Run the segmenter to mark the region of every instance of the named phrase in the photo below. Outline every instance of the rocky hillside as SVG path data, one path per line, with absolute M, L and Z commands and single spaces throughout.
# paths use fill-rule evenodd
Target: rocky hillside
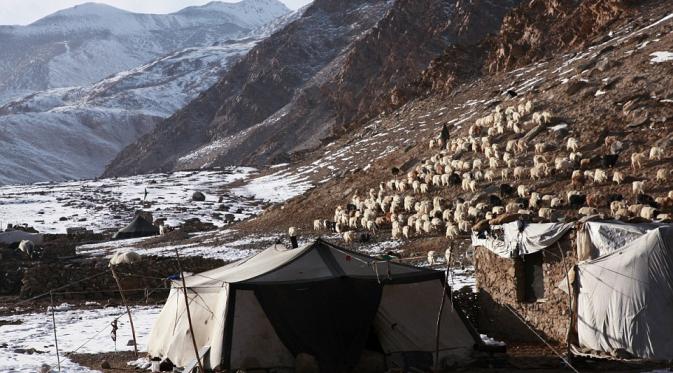
M 105 175 L 116 175 L 230 164 L 267 164 L 288 160 L 339 136 L 352 125 L 364 122 L 381 112 L 398 106 L 408 99 L 401 88 L 416 79 L 420 72 L 449 46 L 462 46 L 466 49 L 480 43 L 491 33 L 496 34 L 505 13 L 519 1 L 457 1 L 437 0 L 423 3 L 405 0 L 390 1 L 318 0 L 306 9 L 302 17 L 260 44 L 225 75 L 217 85 L 175 115 L 159 125 L 155 131 L 123 151 L 108 168 Z
M 242 227 L 253 230 L 294 225 L 307 232 L 313 229 L 313 219 L 341 220 L 341 231 L 368 232 L 375 241 L 403 240 L 407 248 L 444 249 L 452 240 L 468 238 L 473 229 L 483 229 L 486 220 L 513 213 L 534 221 L 570 221 L 595 213 L 627 220 L 657 219 L 670 220 L 673 216 L 673 175 L 670 165 L 673 155 L 668 137 L 673 110 L 672 72 L 673 68 L 673 5 L 663 1 L 651 1 L 617 15 L 602 32 L 588 33 L 567 49 L 511 71 L 496 72 L 456 87 L 450 94 L 434 94 L 409 102 L 390 114 L 382 115 L 308 156 L 307 160 L 273 170 L 273 174 L 313 183 L 315 189 L 267 213 Z M 450 130 L 448 142 L 440 146 L 437 140 L 443 124 Z M 398 199 L 394 214 L 389 214 L 395 195 Z M 373 229 L 363 224 L 363 218 L 376 223 Z M 355 204 L 356 210 L 345 211 L 346 204 Z M 392 220 L 399 222 L 397 231 L 392 230 Z M 408 198 L 410 208 L 403 207 Z M 317 234 L 328 234 L 321 228 Z
M 209 46 L 214 43 L 237 37 L 267 23 L 290 11 L 277 0 L 245 0 L 237 4 L 213 2 L 201 7 L 190 7 L 176 13 L 166 15 L 136 14 L 102 4 L 88 3 L 54 13 L 27 26 L 0 26 L 0 42 L 3 52 L 0 56 L 0 103 L 37 91 L 53 88 L 76 86 L 91 84 L 115 73 L 133 68 L 183 48 Z

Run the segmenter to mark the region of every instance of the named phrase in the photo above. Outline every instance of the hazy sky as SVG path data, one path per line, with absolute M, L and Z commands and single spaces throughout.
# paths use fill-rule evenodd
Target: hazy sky
M 0 0 L 0 24 L 23 25 L 28 24 L 47 15 L 59 10 L 90 1 L 82 0 Z M 212 0 L 93 0 L 92 2 L 105 3 L 119 8 L 136 12 L 151 13 L 170 13 L 191 5 L 201 5 L 209 2 Z M 292 9 L 296 9 L 310 2 L 310 0 L 280 0 Z M 234 0 L 222 0 L 228 2 L 237 2 Z

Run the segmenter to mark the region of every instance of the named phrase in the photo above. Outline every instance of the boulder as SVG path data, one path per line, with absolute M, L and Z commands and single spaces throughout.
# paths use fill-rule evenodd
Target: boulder
M 195 201 L 202 202 L 206 200 L 206 196 L 201 192 L 197 191 L 192 194 L 192 200 Z

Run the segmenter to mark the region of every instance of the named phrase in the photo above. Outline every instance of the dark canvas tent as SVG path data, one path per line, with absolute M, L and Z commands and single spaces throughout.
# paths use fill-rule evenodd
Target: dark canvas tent
M 290 250 L 280 245 L 275 245 L 254 256 L 211 271 L 193 275 L 187 278 L 194 333 L 199 350 L 208 350 L 204 359 L 206 367 L 225 369 L 293 369 L 296 355 L 306 352 L 316 358 L 323 372 L 345 372 L 353 369 L 364 349 L 376 345 L 385 356 L 389 366 L 404 366 L 416 361 L 428 365 L 433 364 L 437 315 L 444 290 L 442 272 L 382 261 L 340 248 L 322 240 L 318 240 L 308 245 Z M 175 283 L 150 335 L 148 351 L 154 357 L 168 358 L 178 366 L 186 366 L 195 359 L 180 283 Z M 469 357 L 479 338 L 460 313 L 447 299 L 441 322 L 439 341 L 439 359 L 445 363 L 463 360 Z
M 143 237 L 155 235 L 159 234 L 159 229 L 140 215 L 137 215 L 130 224 L 123 228 L 118 231 L 113 237 L 115 239 L 122 239 Z

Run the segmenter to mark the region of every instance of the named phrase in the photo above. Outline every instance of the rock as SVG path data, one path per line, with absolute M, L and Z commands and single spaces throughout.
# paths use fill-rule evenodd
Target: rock
M 102 369 L 111 369 L 111 367 L 110 363 L 106 360 L 102 360 L 101 364 L 100 365 Z
M 206 200 L 206 196 L 201 192 L 197 191 L 192 194 L 192 200 L 195 201 L 202 202 Z

